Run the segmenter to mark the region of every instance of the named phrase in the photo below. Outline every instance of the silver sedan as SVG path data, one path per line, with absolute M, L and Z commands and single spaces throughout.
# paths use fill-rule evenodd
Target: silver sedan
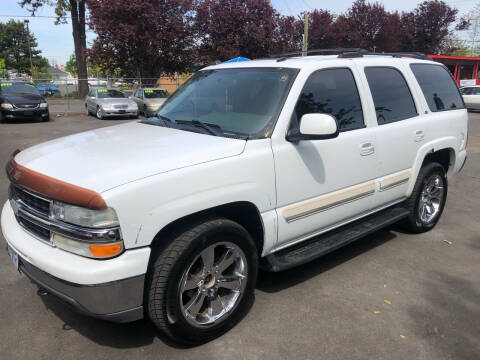
M 467 109 L 472 110 L 480 110 L 480 86 L 476 85 L 478 86 L 470 86 L 462 87 L 460 90 L 462 94 Z
M 130 99 L 126 97 L 124 93 L 120 90 L 116 89 L 99 88 L 97 89 L 92 89 L 86 98 L 85 103 L 85 108 L 87 115 L 94 114 L 100 119 L 113 116 L 138 118 L 138 107 L 136 103 Z
M 169 94 L 165 89 L 157 88 L 140 88 L 134 92 L 134 94 L 130 98 L 137 103 L 140 113 L 146 117 L 153 116 L 164 102 L 165 102 L 169 95 Z

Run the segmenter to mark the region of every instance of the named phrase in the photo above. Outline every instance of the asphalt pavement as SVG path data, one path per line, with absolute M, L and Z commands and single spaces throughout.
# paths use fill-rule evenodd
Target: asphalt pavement
M 83 316 L 74 312 L 53 297 L 36 296 L 37 287 L 15 269 L 4 248 L 5 240 L 0 233 L 0 359 L 76 359 L 294 359 L 461 359 L 480 360 L 480 114 L 470 114 L 468 146 L 469 156 L 464 170 L 450 182 L 447 204 L 440 222 L 433 231 L 418 235 L 402 233 L 395 226 L 378 232 L 311 263 L 282 273 L 260 273 L 253 306 L 241 323 L 219 339 L 195 348 L 180 348 L 169 342 L 146 319 L 129 324 L 116 324 Z M 0 124 L 0 164 L 6 163 L 12 151 L 66 135 L 133 120 L 100 120 L 82 115 L 53 116 L 50 123 L 29 123 Z M 0 203 L 7 200 L 7 178 L 3 169 L 0 173 Z

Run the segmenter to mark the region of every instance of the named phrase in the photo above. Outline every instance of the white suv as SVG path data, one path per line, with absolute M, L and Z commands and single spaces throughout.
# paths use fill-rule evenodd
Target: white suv
M 52 294 L 86 314 L 123 323 L 148 316 L 158 328 L 177 341 L 196 345 L 221 335 L 239 321 L 246 312 L 253 297 L 258 267 L 274 272 L 305 263 L 383 227 L 401 220 L 409 231 L 422 232 L 432 229 L 440 218 L 447 196 L 447 180 L 461 169 L 466 159 L 467 113 L 457 86 L 444 66 L 419 56 L 385 55 L 351 52 L 338 55 L 276 58 L 210 66 L 198 72 L 163 104 L 154 118 L 77 134 L 38 145 L 14 154 L 6 168 L 10 179 L 9 200 L 4 206 L 1 219 L 2 230 L 15 265 L 41 287 L 40 294 Z

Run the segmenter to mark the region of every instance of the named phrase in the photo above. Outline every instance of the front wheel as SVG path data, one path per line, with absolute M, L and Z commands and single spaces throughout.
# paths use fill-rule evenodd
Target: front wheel
M 425 232 L 431 230 L 437 223 L 443 211 L 446 202 L 448 186 L 445 170 L 439 163 L 430 163 L 422 167 L 418 175 L 417 181 L 410 197 L 406 202 L 407 208 L 409 211 L 409 215 L 404 222 L 404 227 L 408 230 L 417 233 Z
M 104 117 L 102 111 L 100 107 L 97 108 L 96 116 L 99 120 L 103 120 Z
M 207 342 L 225 333 L 243 318 L 252 303 L 258 268 L 257 251 L 250 234 L 240 225 L 227 219 L 217 218 L 183 229 L 182 234 L 173 239 L 165 249 L 157 254 L 147 276 L 147 311 L 150 318 L 157 327 L 176 342 L 191 345 L 195 345 Z

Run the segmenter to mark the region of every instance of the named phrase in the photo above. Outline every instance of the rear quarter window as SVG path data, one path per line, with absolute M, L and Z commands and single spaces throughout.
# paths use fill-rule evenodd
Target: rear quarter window
M 430 110 L 433 112 L 461 109 L 465 108 L 463 101 L 458 88 L 450 73 L 442 65 L 426 64 L 411 64 L 410 67 L 420 86 L 425 97 Z

